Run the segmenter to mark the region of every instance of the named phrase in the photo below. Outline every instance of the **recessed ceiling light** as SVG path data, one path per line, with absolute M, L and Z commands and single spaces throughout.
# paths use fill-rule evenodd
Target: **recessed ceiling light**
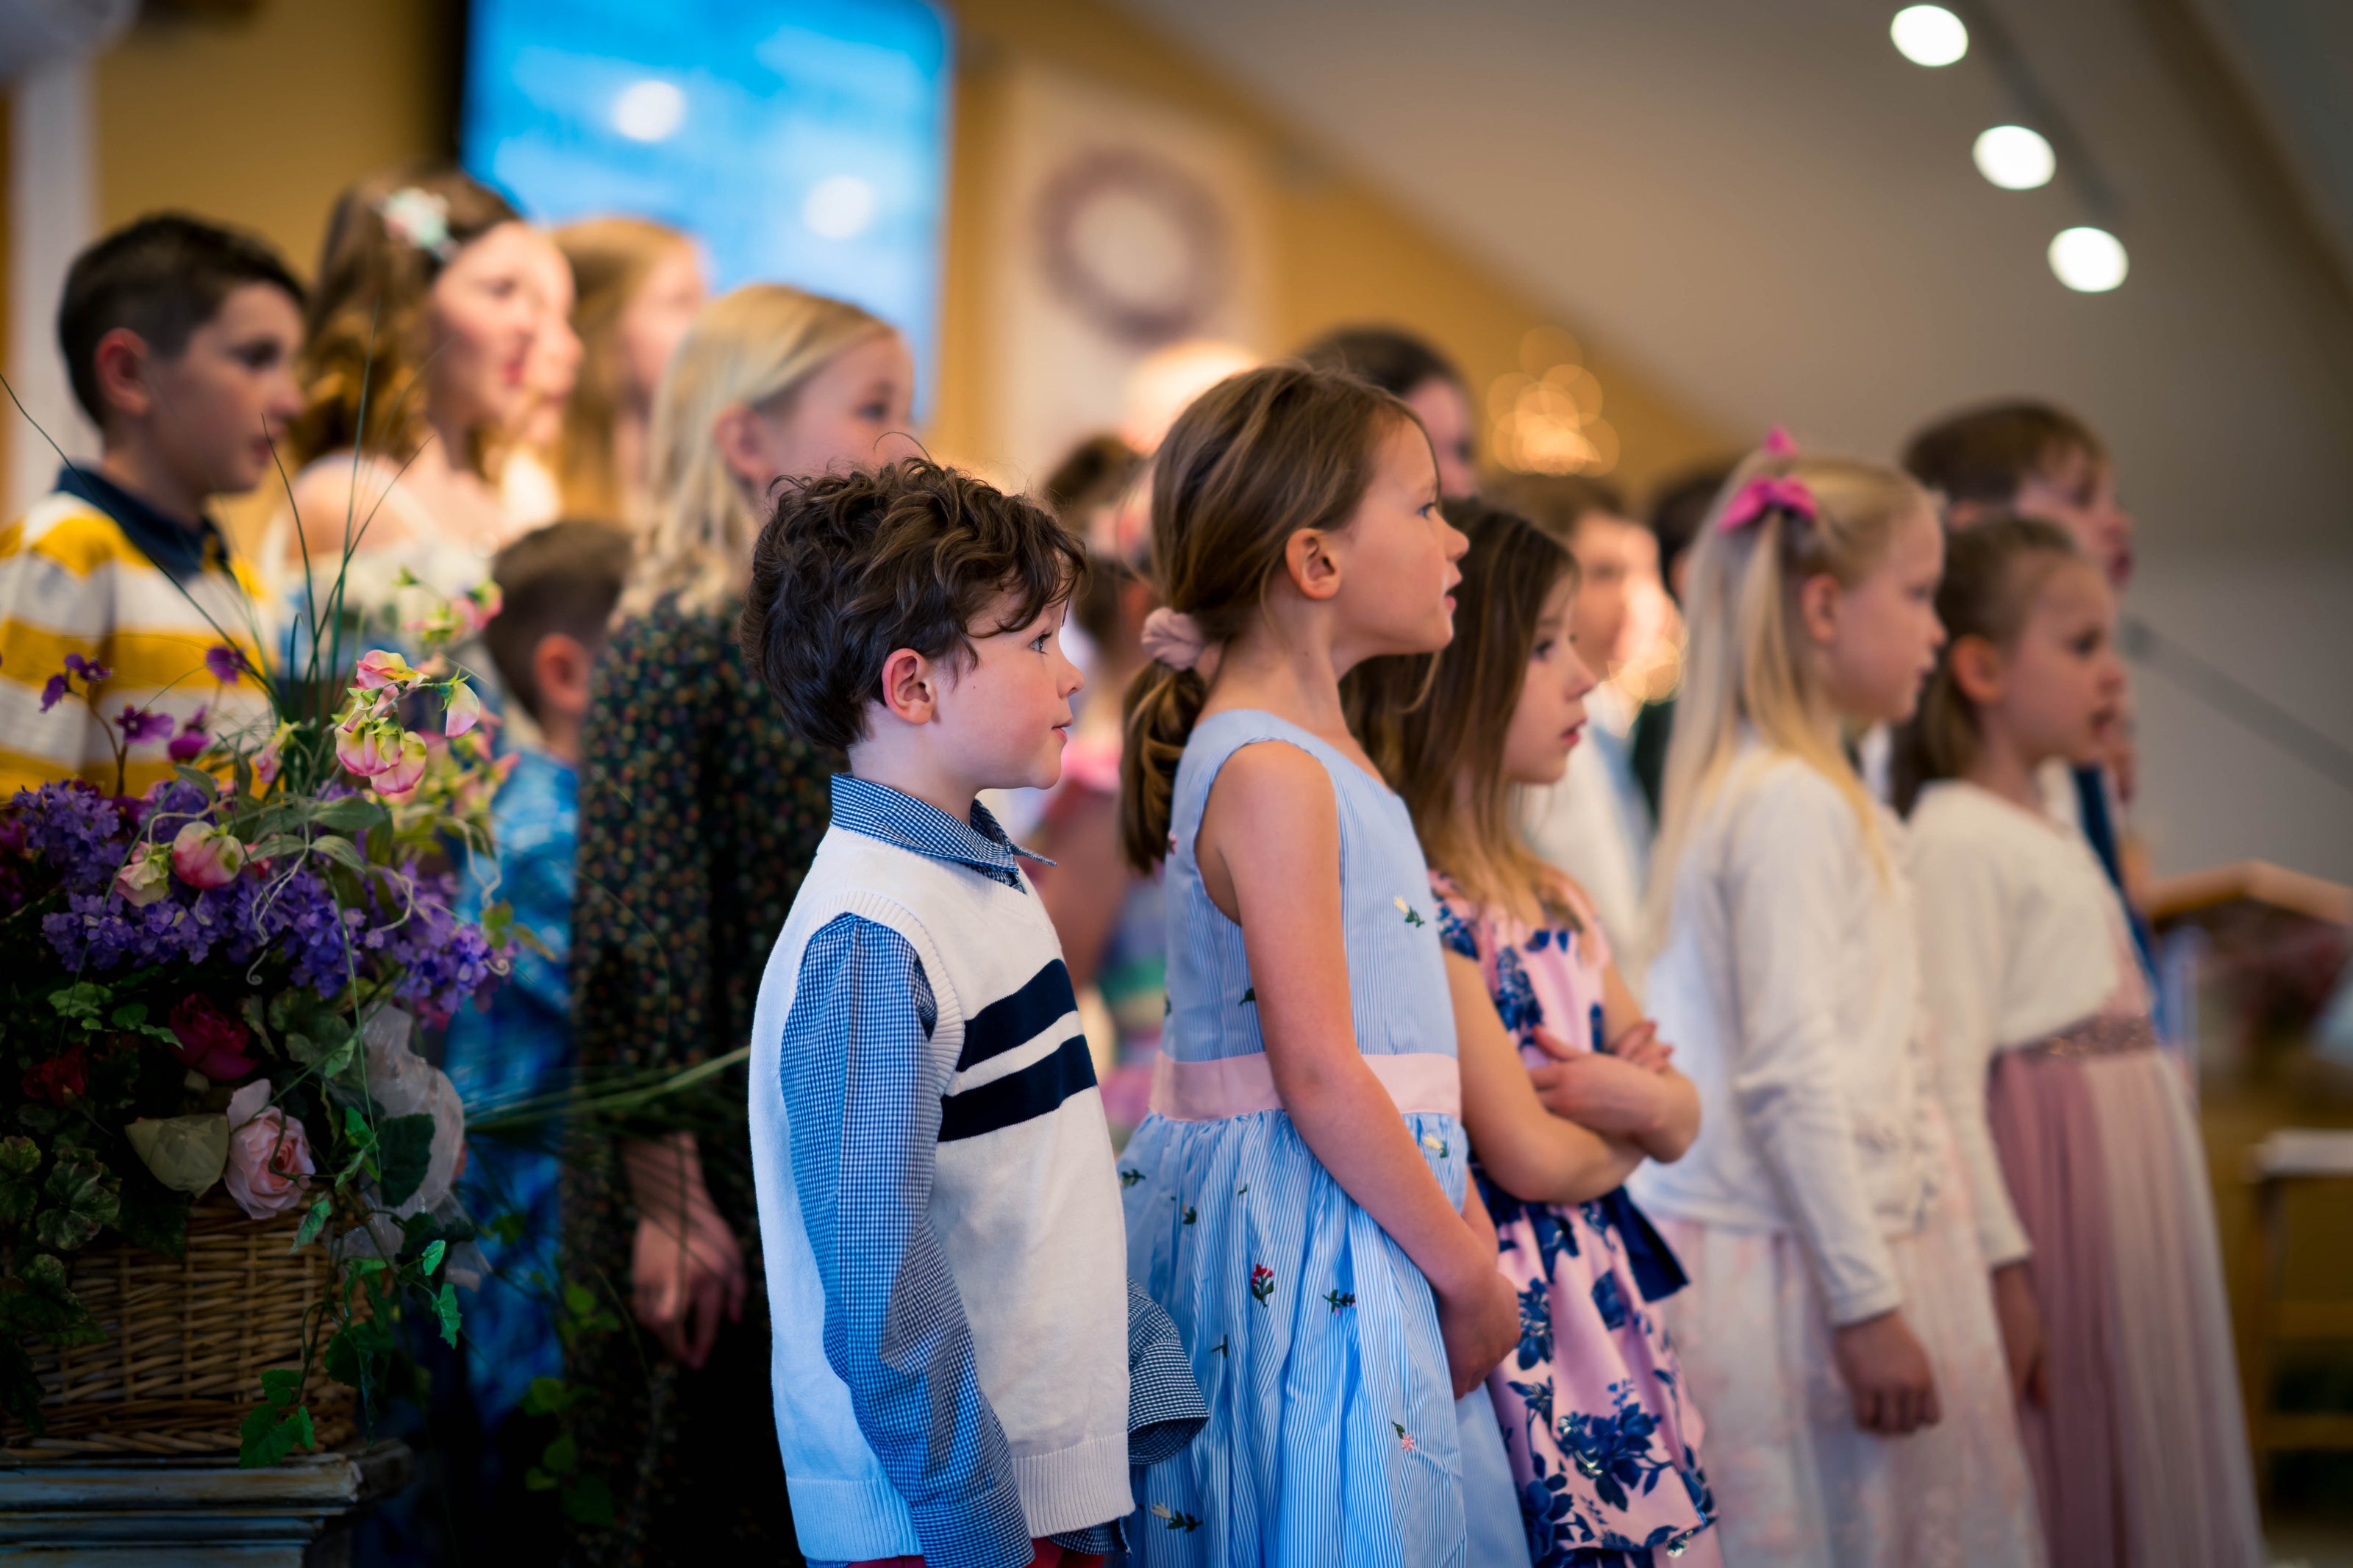
M 2006 190 L 2031 190 L 2050 182 L 2055 171 L 2055 154 L 2049 142 L 2038 132 L 2025 126 L 2004 125 L 1989 128 L 1977 138 L 1972 151 L 1977 168 L 1989 182 Z
M 2053 272 L 2062 283 L 2076 291 L 2101 292 L 2116 289 L 2127 276 L 2128 261 L 2125 248 L 2117 238 L 2101 228 L 2078 226 L 2061 231 L 2049 245 L 2048 258 Z
M 1899 52 L 1915 64 L 1935 68 L 1958 61 L 1967 53 L 1968 39 L 1967 28 L 1956 14 L 1937 5 L 1914 5 L 1900 10 L 1891 21 L 1891 37 Z
M 620 135 L 634 141 L 649 143 L 662 142 L 676 132 L 685 118 L 687 105 L 684 92 L 674 83 L 657 78 L 645 78 L 630 84 L 616 96 L 610 112 L 611 125 Z

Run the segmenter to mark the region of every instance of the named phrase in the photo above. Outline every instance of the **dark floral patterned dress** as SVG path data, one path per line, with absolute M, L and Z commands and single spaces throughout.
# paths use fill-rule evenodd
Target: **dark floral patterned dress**
M 1672 1347 L 1651 1305 L 1686 1283 L 1671 1250 L 1621 1189 L 1580 1205 L 1528 1204 L 1495 1186 L 1475 1164 L 1472 1170 L 1497 1228 L 1500 1268 L 1520 1297 L 1521 1340 L 1487 1382 L 1504 1435 L 1535 1568 L 1638 1568 L 1694 1552 L 1694 1562 L 1714 1559 L 1714 1502 L 1700 1460 L 1702 1421 L 1687 1399 Z M 1504 912 L 1474 905 L 1448 876 L 1432 873 L 1440 940 L 1447 951 L 1478 962 L 1502 1020 L 1531 1068 L 1590 1050 L 1599 1033 L 1609 949 L 1588 906 L 1572 896 L 1576 922 L 1530 928 Z
M 829 818 L 828 779 L 840 759 L 794 737 L 735 642 L 737 606 L 689 612 L 668 601 L 617 630 L 599 666 L 583 741 L 573 972 L 577 1056 L 589 1080 L 624 1069 L 681 1068 L 746 1045 L 761 972 Z M 628 1564 L 703 1561 L 798 1563 L 771 1413 L 767 1318 L 744 1109 L 744 1077 L 735 1070 L 695 1103 L 702 1163 L 713 1201 L 744 1247 L 751 1297 L 741 1323 L 723 1325 L 711 1360 L 701 1372 L 683 1370 L 636 1327 L 628 1304 L 637 1213 L 613 1138 L 582 1140 L 566 1178 L 565 1279 L 595 1282 L 627 1326 L 576 1346 L 567 1370 L 588 1401 L 579 1429 L 583 1466 L 613 1487 L 618 1521 L 612 1530 L 584 1530 L 573 1542 L 575 1561 Z

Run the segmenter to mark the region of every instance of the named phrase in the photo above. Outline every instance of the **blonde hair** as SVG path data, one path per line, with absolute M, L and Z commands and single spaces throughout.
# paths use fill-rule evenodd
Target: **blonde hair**
M 621 618 L 641 615 L 672 594 L 686 610 L 710 611 L 743 596 L 748 585 L 753 548 L 765 519 L 763 506 L 726 464 L 717 447 L 713 426 L 729 407 L 772 405 L 789 397 L 844 349 L 894 329 L 858 306 L 778 284 L 751 284 L 706 304 L 677 350 L 658 395 L 649 447 L 650 521 L 645 529 L 631 579 L 616 613 Z
M 360 447 L 398 462 L 417 451 L 425 433 L 423 389 L 418 384 L 430 353 L 427 304 L 434 281 L 457 251 L 496 227 L 522 219 L 500 194 L 454 168 L 418 167 L 379 173 L 345 188 L 330 215 L 297 365 L 307 405 L 288 429 L 289 454 L 297 468 L 330 452 Z M 499 432 L 471 431 L 468 449 L 450 457 L 482 473 L 487 445 Z M 438 218 L 439 232 L 402 228 L 387 219 L 387 211 Z
M 1873 804 L 1824 715 L 1824 700 L 1802 644 L 1798 596 L 1806 581 L 1823 574 L 1850 587 L 1883 563 L 1897 524 L 1906 517 L 1933 511 L 1927 491 L 1895 469 L 1852 459 L 1758 452 L 1737 466 L 1712 504 L 1693 552 L 1684 608 L 1691 632 L 1666 770 L 1650 906 L 1654 940 L 1663 938 L 1678 860 L 1694 826 L 1722 786 L 1747 724 L 1767 746 L 1792 755 L 1830 781 L 1852 807 L 1876 867 L 1886 869 Z M 1729 531 L 1719 524 L 1728 506 L 1751 479 L 1794 477 L 1810 490 L 1819 514 L 1811 521 L 1780 506 Z
M 619 323 L 628 307 L 663 258 L 692 245 L 685 233 L 647 219 L 607 216 L 578 221 L 554 230 L 552 237 L 572 268 L 575 284 L 572 325 L 584 348 L 579 378 L 564 411 L 555 473 L 566 515 L 621 519 L 626 511 L 624 488 L 615 464 L 611 438 L 622 395 Z

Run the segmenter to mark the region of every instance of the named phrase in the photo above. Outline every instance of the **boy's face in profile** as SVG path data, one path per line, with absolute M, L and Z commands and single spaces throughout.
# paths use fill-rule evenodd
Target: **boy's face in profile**
M 936 719 L 937 741 L 951 769 L 980 788 L 1050 787 L 1059 780 L 1063 749 L 1073 715 L 1071 700 L 1083 683 L 1082 675 L 1063 651 L 1059 639 L 1068 604 L 1058 600 L 1022 626 L 971 637 L 974 662 L 949 679 L 940 696 Z M 1013 606 L 1002 599 L 976 620 L 976 626 L 997 626 Z
M 2101 566 L 2112 588 L 2122 590 L 2132 572 L 2132 520 L 2116 500 L 2113 474 L 2107 464 L 2082 447 L 2069 447 L 2021 482 L 2011 508 L 2021 515 L 2042 519 L 2065 528 L 2084 552 Z
M 188 492 L 200 497 L 249 491 L 274 471 L 272 442 L 281 443 L 285 427 L 304 405 L 294 363 L 301 337 L 301 319 L 293 300 L 275 286 L 251 282 L 230 291 L 215 315 L 194 331 L 179 355 L 168 357 L 146 353 L 138 385 L 122 411 L 139 420 L 161 459 Z

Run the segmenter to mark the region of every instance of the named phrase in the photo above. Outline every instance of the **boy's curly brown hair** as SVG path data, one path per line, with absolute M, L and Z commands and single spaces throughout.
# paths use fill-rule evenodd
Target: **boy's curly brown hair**
M 1040 507 L 968 475 L 923 459 L 908 459 L 869 472 L 829 475 L 786 486 L 754 547 L 750 594 L 739 627 L 741 647 L 793 726 L 811 742 L 845 752 L 866 735 L 868 704 L 881 700 L 881 669 L 892 652 L 906 647 L 962 670 L 974 659 L 973 637 L 1019 628 L 1077 591 L 1086 568 L 1083 546 Z

